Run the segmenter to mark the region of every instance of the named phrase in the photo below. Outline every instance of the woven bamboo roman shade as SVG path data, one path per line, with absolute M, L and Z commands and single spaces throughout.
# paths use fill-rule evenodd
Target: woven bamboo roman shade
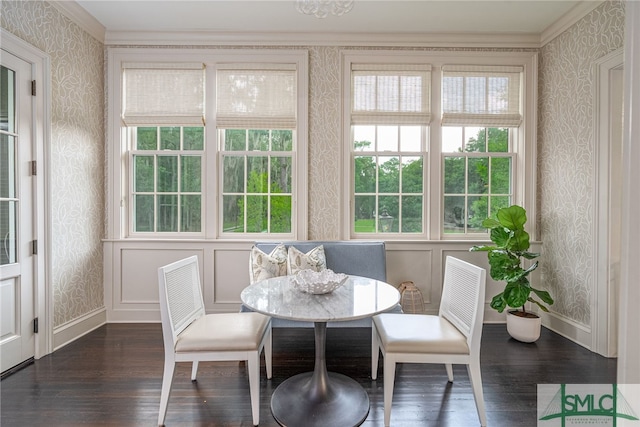
M 351 110 L 351 124 L 385 124 L 428 125 L 430 120 L 430 66 L 418 64 L 352 64 L 352 70 L 351 91 L 352 95 Z
M 216 88 L 217 92 L 216 124 L 217 128 L 242 129 L 295 129 L 297 121 L 296 113 L 297 109 L 297 88 L 296 67 L 292 64 L 253 64 L 249 65 L 239 64 L 226 64 L 218 66 L 216 74 L 217 78 Z
M 204 125 L 204 97 L 205 85 L 204 64 L 200 63 L 123 63 L 123 95 L 122 120 L 127 126 L 164 125 Z
M 446 65 L 441 68 L 443 73 L 442 84 L 442 125 L 474 125 L 498 127 L 518 127 L 522 121 L 521 106 L 521 83 L 523 68 L 519 66 L 482 66 L 460 65 Z

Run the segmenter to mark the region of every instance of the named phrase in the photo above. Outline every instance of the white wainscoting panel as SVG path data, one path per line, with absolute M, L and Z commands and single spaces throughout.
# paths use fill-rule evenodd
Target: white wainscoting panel
M 252 242 L 178 241 L 123 241 L 105 241 L 105 303 L 108 322 L 159 322 L 157 271 L 158 267 L 191 255 L 197 255 L 200 262 L 201 276 L 206 308 L 208 312 L 236 312 L 241 306 L 240 293 L 249 282 L 248 269 L 248 259 Z M 410 241 L 400 242 L 390 241 L 386 243 L 387 255 L 387 281 L 395 286 L 406 280 L 414 281 L 423 294 L 427 313 L 434 314 L 438 313 L 444 270 L 445 257 L 450 255 L 489 269 L 485 252 L 468 252 L 471 246 L 481 242 L 461 241 Z M 489 307 L 491 298 L 502 290 L 504 284 L 493 282 L 488 273 L 485 307 L 485 323 L 501 323 L 505 321 L 505 313 L 498 313 Z M 580 337 L 585 331 L 574 331 L 575 326 L 568 322 L 558 325 L 558 318 L 551 327 L 569 337 Z M 531 279 L 542 288 L 540 274 L 538 269 Z M 541 251 L 541 244 L 534 243 L 531 250 Z
M 249 282 L 249 263 L 250 245 L 248 248 L 226 249 L 216 249 L 214 252 L 214 265 L 215 267 L 213 287 L 214 293 L 212 300 L 206 299 L 213 304 L 206 307 L 218 311 L 224 308 L 229 308 L 225 311 L 238 311 L 241 303 L 240 294 Z
M 187 257 L 194 255 L 198 255 L 201 272 L 203 263 L 203 255 L 202 250 L 192 249 L 141 249 L 122 249 L 121 254 L 121 279 L 120 296 L 117 306 L 127 307 L 144 304 L 158 304 L 159 299 L 158 288 L 158 268 Z
M 412 281 L 422 293 L 425 303 L 425 308 L 429 314 L 437 313 L 437 304 L 440 298 L 440 288 L 433 285 L 437 283 L 432 266 L 433 258 L 433 250 L 416 245 L 409 247 L 402 245 L 387 245 L 387 281 L 391 284 L 397 287 L 404 281 Z

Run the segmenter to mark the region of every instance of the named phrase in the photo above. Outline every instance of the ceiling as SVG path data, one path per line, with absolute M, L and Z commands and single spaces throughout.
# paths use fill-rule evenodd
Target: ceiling
M 573 9 L 584 3 L 594 3 L 594 1 L 546 0 L 504 0 L 500 1 L 478 0 L 355 0 L 353 8 L 349 13 L 339 17 L 330 15 L 322 19 L 296 12 L 295 0 L 185 0 L 163 1 L 141 0 L 79 0 L 76 2 L 105 27 L 107 33 L 128 32 L 192 32 L 295 33 L 410 34 L 425 33 L 454 34 L 484 33 L 501 34 L 540 34 Z

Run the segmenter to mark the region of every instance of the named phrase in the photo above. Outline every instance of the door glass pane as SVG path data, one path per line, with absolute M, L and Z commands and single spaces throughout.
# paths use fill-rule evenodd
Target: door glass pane
M 12 133 L 15 132 L 15 72 L 3 66 L 0 66 L 0 131 L 4 131 Z
M 2 242 L 2 246 L 0 249 L 0 265 L 11 264 L 16 263 L 16 234 L 17 202 L 12 201 L 0 200 L 0 230 Z
M 16 197 L 16 144 L 17 138 L 0 132 L 0 265 L 11 264 L 17 262 L 16 253 L 16 240 L 17 236 L 16 232 L 18 225 L 18 201 Z

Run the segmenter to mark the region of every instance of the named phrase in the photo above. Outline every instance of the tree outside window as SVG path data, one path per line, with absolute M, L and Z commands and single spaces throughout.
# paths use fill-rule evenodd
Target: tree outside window
M 443 150 L 447 150 L 444 154 L 444 233 L 481 233 L 486 231 L 481 224 L 484 219 L 495 214 L 499 208 L 510 206 L 512 198 L 512 154 L 509 128 L 459 127 L 443 127 Z

